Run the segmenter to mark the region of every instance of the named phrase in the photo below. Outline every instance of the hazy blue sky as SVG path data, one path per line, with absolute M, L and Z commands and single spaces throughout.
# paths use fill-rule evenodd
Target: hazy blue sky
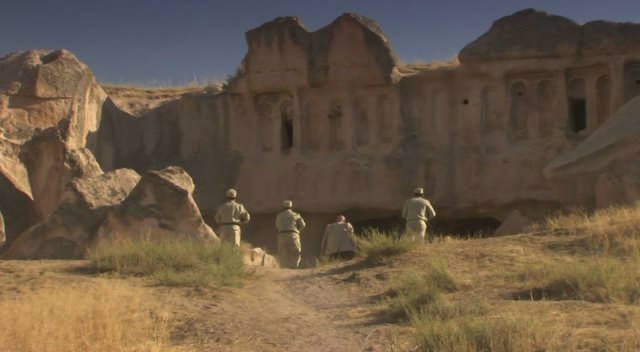
M 90 66 L 102 82 L 179 84 L 194 81 L 221 78 L 235 70 L 246 52 L 244 32 L 278 16 L 299 16 L 310 31 L 327 24 L 344 12 L 356 12 L 373 18 L 381 25 L 399 56 L 405 61 L 443 59 L 451 58 L 466 44 L 486 31 L 494 20 L 522 9 L 531 7 L 568 17 L 580 23 L 596 19 L 640 22 L 640 0 L 428 0 L 234 0 L 220 1 L 208 0 L 15 0 L 3 5 L 0 12 L 0 54 L 34 48 L 67 48 Z

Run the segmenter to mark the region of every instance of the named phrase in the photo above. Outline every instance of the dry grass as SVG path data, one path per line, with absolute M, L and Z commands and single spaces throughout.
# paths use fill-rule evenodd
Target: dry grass
M 125 276 L 148 276 L 162 284 L 174 286 L 192 286 L 201 287 L 221 285 L 228 286 L 239 286 L 246 273 L 241 252 L 227 243 L 215 244 L 206 244 L 184 240 L 165 241 L 126 241 L 106 246 L 100 247 L 89 253 L 88 257 L 92 269 L 97 272 L 110 272 Z
M 421 351 L 428 352 L 510 352 L 515 351 L 522 352 L 545 351 L 541 346 L 545 346 L 545 335 L 536 323 L 528 320 L 516 317 L 507 317 L 465 316 L 458 320 L 450 319 L 440 319 L 424 314 L 412 316 L 412 323 L 416 330 L 417 340 Z
M 397 256 L 407 252 L 417 247 L 419 243 L 414 241 L 409 237 L 404 235 L 399 231 L 386 232 L 370 228 L 366 228 L 356 239 L 357 245 L 359 250 L 358 252 L 361 257 L 373 262 L 381 260 L 388 257 Z
M 460 290 L 460 285 L 448 270 L 445 261 L 439 260 L 431 263 L 423 273 L 418 274 L 414 272 L 408 273 L 400 282 L 397 289 L 397 296 L 389 300 L 390 312 L 394 315 L 400 314 L 409 319 L 415 331 L 416 341 L 422 351 L 449 351 L 453 352 L 492 351 L 498 352 L 517 351 L 535 351 L 543 342 L 543 329 L 534 328 L 535 324 L 522 318 L 502 315 L 496 316 L 487 316 L 491 309 L 485 300 L 469 300 L 454 302 L 448 299 L 446 295 Z
M 615 256 L 640 256 L 640 203 L 634 206 L 615 206 L 589 213 L 581 209 L 574 209 L 565 213 L 549 217 L 544 221 L 533 226 L 532 230 L 542 231 L 552 233 L 557 232 L 579 237 L 583 239 L 582 246 L 594 255 Z
M 62 286 L 30 292 L 15 299 L 0 299 L 0 345 L 5 352 L 111 352 L 115 351 L 130 352 L 152 352 L 169 351 L 168 338 L 167 317 L 158 315 L 158 307 L 153 306 L 145 297 L 124 284 L 112 281 L 93 284 Z

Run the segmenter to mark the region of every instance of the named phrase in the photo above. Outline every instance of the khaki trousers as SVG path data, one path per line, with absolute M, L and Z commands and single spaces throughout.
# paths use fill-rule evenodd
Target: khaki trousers
M 301 247 L 300 234 L 293 232 L 284 232 L 278 234 L 278 257 L 281 267 L 290 268 L 298 268 L 301 260 Z
M 425 238 L 427 227 L 426 221 L 421 220 L 412 220 L 406 222 L 406 234 L 415 240 L 423 242 Z
M 232 243 L 236 247 L 240 246 L 241 235 L 241 231 L 240 226 L 236 225 L 223 225 L 219 228 L 220 236 L 221 240 L 227 242 Z

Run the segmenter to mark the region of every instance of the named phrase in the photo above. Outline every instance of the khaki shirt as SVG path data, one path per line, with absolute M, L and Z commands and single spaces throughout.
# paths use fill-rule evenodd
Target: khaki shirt
M 295 212 L 290 209 L 286 209 L 277 215 L 275 225 L 278 232 L 292 232 L 299 233 L 305 228 L 306 224 L 303 219 L 299 214 Z
M 350 251 L 356 252 L 356 249 L 354 235 L 354 230 L 351 224 L 347 222 L 346 223 L 336 222 L 337 223 L 328 224 L 325 229 L 321 244 L 321 255 L 326 256 L 336 253 Z
M 421 197 L 414 197 L 405 201 L 402 212 L 402 217 L 407 221 L 412 221 L 421 220 L 426 221 L 436 216 L 436 213 L 429 201 Z
M 218 207 L 215 217 L 215 221 L 220 225 L 234 225 L 245 224 L 250 221 L 250 215 L 242 204 L 238 203 L 234 200 L 229 200 Z

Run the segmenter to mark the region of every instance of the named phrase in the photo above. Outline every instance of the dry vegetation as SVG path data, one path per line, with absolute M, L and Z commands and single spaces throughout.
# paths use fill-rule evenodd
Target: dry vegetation
M 91 269 L 95 272 L 105 272 L 114 273 L 121 276 L 147 276 L 164 285 L 201 287 L 222 286 L 239 286 L 243 278 L 248 274 L 245 269 L 241 252 L 227 243 L 205 245 L 201 243 L 184 240 L 168 240 L 164 241 L 154 241 L 120 242 L 107 246 L 99 247 L 88 255 Z
M 219 247 L 204 248 L 187 244 L 135 244 L 101 249 L 89 258 L 93 270 L 115 272 L 115 278 L 90 277 L 85 274 L 61 274 L 50 278 L 48 287 L 32 286 L 50 274 L 26 273 L 24 264 L 0 263 L 0 271 L 12 265 L 11 274 L 0 275 L 0 345 L 9 351 L 171 351 L 176 349 L 234 351 L 256 350 L 273 351 L 289 350 L 462 351 L 640 351 L 640 291 L 640 206 L 610 208 L 591 214 L 580 210 L 552 217 L 532 228 L 532 233 L 491 238 L 452 239 L 419 245 L 392 234 L 369 230 L 358 239 L 361 257 L 350 261 L 331 261 L 312 269 L 267 271 L 246 281 L 233 251 Z M 64 282 L 68 277 L 83 278 L 80 282 Z M 153 281 L 135 279 L 130 276 L 152 277 Z M 243 287 L 223 288 L 242 281 Z
M 145 296 L 128 285 L 120 282 L 111 281 L 88 284 L 76 284 L 31 291 L 17 298 L 10 299 L 4 298 L 0 301 L 0 345 L 4 352 L 54 352 L 65 351 L 108 352 L 117 351 L 130 352 L 147 351 L 151 352 L 168 351 L 169 333 L 167 316 Z

